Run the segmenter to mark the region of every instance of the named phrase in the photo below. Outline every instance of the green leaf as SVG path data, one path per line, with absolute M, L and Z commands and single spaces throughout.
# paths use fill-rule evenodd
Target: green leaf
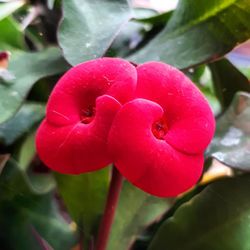
M 25 4 L 25 1 L 23 0 L 19 0 L 15 1 L 12 1 L 4 3 L 0 3 L 0 20 L 1 20 L 10 15 Z
M 59 29 L 59 43 L 63 50 L 64 55 L 67 61 L 74 65 L 84 61 L 103 56 L 111 44 L 123 24 L 127 23 L 131 16 L 131 12 L 128 4 L 126 0 L 118 0 L 114 1 L 106 0 L 98 1 L 100 0 L 87 0 L 83 1 L 79 0 L 65 0 L 63 3 L 63 12 L 64 14 L 61 25 Z
M 241 92 L 239 92 L 235 97 L 231 105 L 221 118 L 220 117 L 217 123 L 216 131 L 215 136 L 207 151 L 207 156 L 211 156 L 215 158 L 225 164 L 234 168 L 243 170 L 250 171 L 250 152 L 249 148 L 250 142 L 250 94 Z
M 22 142 L 19 149 L 17 151 L 16 155 L 12 155 L 17 161 L 19 165 L 22 169 L 27 170 L 34 159 L 36 152 L 35 144 L 35 140 L 36 130 L 34 131 L 32 131 Z
M 17 111 L 20 106 L 25 99 L 28 93 L 34 84 L 40 79 L 47 76 L 56 75 L 61 73 L 67 70 L 68 66 L 61 56 L 59 49 L 55 48 L 50 48 L 43 51 L 35 53 L 19 52 L 13 53 L 12 57 L 10 61 L 9 70 L 16 78 L 9 85 L 0 84 L 0 123 L 2 123 L 13 116 Z
M 121 194 L 119 199 L 118 208 L 117 207 L 114 223 L 112 227 L 111 233 L 108 245 L 108 250 L 127 250 L 132 242 L 146 226 L 153 222 L 161 216 L 170 207 L 171 201 L 170 199 L 161 199 L 157 197 L 152 196 L 146 193 L 131 185 L 129 182 L 125 181 L 123 185 Z
M 11 51 L 17 49 L 22 49 L 25 47 L 24 44 L 24 35 L 19 24 L 11 17 L 9 17 L 0 21 L 0 28 L 1 32 L 0 41 L 0 51 L 3 50 L 9 50 Z
M 15 115 L 13 118 L 4 123 L 0 124 L 0 145 L 7 146 L 8 146 L 12 144 L 19 138 L 24 134 L 30 131 L 31 128 L 40 121 L 43 117 L 45 112 L 44 109 L 44 105 L 35 103 L 25 103 L 21 108 Z
M 196 0 L 180 0 L 177 7 L 164 30 L 144 47 L 129 58 L 129 60 L 139 63 L 153 60 L 166 62 L 178 68 L 186 68 L 209 61 L 213 60 L 223 55 L 231 50 L 236 45 L 246 40 L 250 37 L 250 26 L 246 24 L 250 23 L 250 4 L 249 0 L 217 0 L 210 1 L 204 0 L 200 0 L 198 5 Z
M 210 185 L 190 201 L 181 206 L 176 212 L 173 217 L 165 221 L 154 238 L 148 250 L 160 250 L 164 249 L 173 250 L 223 250 L 221 249 L 232 250 L 239 249 L 244 250 L 248 250 L 250 246 L 250 241 L 249 236 L 250 230 L 249 226 L 250 220 L 250 208 L 249 191 L 250 175 L 236 177 L 236 178 L 220 180 Z
M 130 21 L 122 29 L 114 40 L 106 55 L 108 56 L 115 57 L 124 57 L 129 55 L 140 43 L 144 39 L 146 31 L 146 24 Z
M 55 201 L 52 186 L 43 192 L 35 192 L 31 188 L 30 183 L 25 172 L 13 160 L 9 160 L 0 176 L 0 231 L 1 229 L 0 240 L 2 249 L 29 249 L 40 250 L 42 249 L 34 235 L 32 235 L 32 227 L 34 227 L 41 236 L 56 250 L 69 250 L 75 243 L 75 238 L 74 233 L 71 229 L 69 224 L 61 217 L 58 206 Z M 49 184 L 48 179 L 47 181 L 47 187 Z
M 152 16 L 153 17 L 138 19 L 137 17 L 132 19 L 132 20 L 122 27 L 121 31 L 118 34 L 114 40 L 111 46 L 108 50 L 105 56 L 118 57 L 126 57 L 133 53 L 133 52 L 138 50 L 142 47 L 156 35 L 160 32 L 160 31 L 168 21 L 172 13 L 173 12 L 169 12 L 161 14 Z M 134 9 L 135 16 L 142 15 L 145 10 L 141 9 Z M 143 10 L 142 14 L 139 13 Z M 151 12 L 153 10 L 150 10 L 150 14 Z M 145 15 L 148 13 L 146 11 Z
M 250 81 L 250 67 L 240 67 L 239 69 L 242 74 L 244 74 Z
M 243 91 L 250 92 L 250 84 L 247 78 L 236 68 L 228 61 L 224 59 L 210 64 L 209 66 L 211 70 L 214 84 L 215 88 L 215 92 L 217 96 L 220 101 L 223 108 L 225 108 L 229 106 L 232 101 L 234 96 L 236 92 L 241 91 Z
M 96 227 L 103 212 L 109 181 L 109 169 L 105 167 L 105 169 L 93 172 L 94 173 L 87 173 L 79 175 L 66 175 L 55 173 L 56 180 L 58 185 L 58 189 L 71 216 L 75 220 L 79 227 L 83 232 L 85 248 L 93 236 Z
M 180 206 L 185 203 L 192 199 L 192 198 L 203 190 L 207 185 L 199 184 L 194 188 L 192 189 L 180 196 L 179 196 L 175 198 L 177 199 L 169 200 L 172 204 L 170 208 L 157 220 L 153 223 L 148 226 L 140 235 L 136 240 L 132 246 L 131 249 L 136 250 L 146 250 L 151 242 L 154 236 L 158 230 L 165 221 L 167 219 L 173 216 L 173 215 Z M 210 164 L 206 161 L 205 165 L 208 163 L 209 166 Z
M 202 65 L 201 66 L 193 68 L 188 69 L 185 73 L 197 86 L 200 89 L 207 99 L 211 107 L 214 114 L 215 115 L 220 114 L 221 112 L 221 106 L 219 101 L 215 94 L 214 87 L 213 85 L 211 72 L 208 66 Z
M 56 185 L 55 181 L 53 177 L 50 173 L 46 174 L 29 173 L 24 169 L 20 166 L 18 164 L 13 158 L 10 158 L 3 170 L 3 172 L 0 176 L 0 200 L 13 200 L 17 196 L 23 193 L 38 195 L 42 195 L 46 194 L 54 189 Z

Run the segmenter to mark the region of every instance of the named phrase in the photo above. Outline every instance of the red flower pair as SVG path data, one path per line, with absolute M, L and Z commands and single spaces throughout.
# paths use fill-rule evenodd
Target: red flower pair
M 196 183 L 201 174 L 204 160 L 203 153 L 213 136 L 215 124 L 213 115 L 207 101 L 196 87 L 183 73 L 168 65 L 157 62 L 149 62 L 136 67 L 124 60 L 112 58 L 103 58 L 80 64 L 72 68 L 59 80 L 48 101 L 46 116 L 38 131 L 36 139 L 38 154 L 47 166 L 58 172 L 69 174 L 78 174 L 96 170 L 104 167 L 113 162 L 123 176 L 135 185 L 148 193 L 158 196 L 174 196 L 188 189 Z

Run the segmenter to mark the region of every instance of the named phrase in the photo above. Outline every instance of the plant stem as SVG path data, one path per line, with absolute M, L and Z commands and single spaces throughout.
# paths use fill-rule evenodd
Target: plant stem
M 122 187 L 122 182 L 123 178 L 122 176 L 116 168 L 117 167 L 113 166 L 112 173 L 111 182 L 109 188 L 105 209 L 100 225 L 97 239 L 96 250 L 105 250 L 107 245 L 111 228 L 115 214 L 120 192 Z

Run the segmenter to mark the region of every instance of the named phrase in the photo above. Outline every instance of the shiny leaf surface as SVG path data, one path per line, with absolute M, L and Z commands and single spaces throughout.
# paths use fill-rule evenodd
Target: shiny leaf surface
M 44 107 L 44 105 L 35 103 L 25 103 L 21 108 L 15 115 L 13 118 L 4 123 L 0 124 L 0 145 L 4 146 L 8 146 L 15 142 L 16 140 L 26 133 L 29 132 L 32 127 L 40 121 L 43 117 L 45 112 Z
M 109 168 L 104 169 L 90 173 L 86 173 L 78 175 L 65 175 L 57 173 L 55 175 L 58 186 L 59 192 L 61 195 L 67 208 L 69 213 L 79 227 L 80 232 L 83 236 L 84 244 L 86 248 L 93 237 L 94 233 L 102 214 L 105 203 L 109 180 Z
M 129 245 L 134 242 L 133 241 L 146 226 L 158 219 L 162 214 L 168 210 L 171 204 L 171 199 L 161 199 L 157 197 L 152 196 L 140 190 L 129 183 L 130 182 L 125 181 L 123 185 L 122 191 L 120 196 L 118 208 L 117 207 L 115 218 L 110 237 L 108 247 L 109 250 L 125 250 L 129 249 Z
M 68 69 L 68 65 L 62 58 L 59 49 L 55 48 L 50 48 L 43 51 L 35 53 L 23 52 L 18 52 L 12 55 L 9 66 L 9 70 L 12 75 L 16 78 L 7 85 L 5 84 L 0 84 L 0 123 L 2 123 L 13 116 L 17 111 L 26 97 L 28 93 L 34 84 L 40 79 L 46 76 L 55 75 L 59 74 L 63 72 Z
M 59 31 L 59 43 L 63 51 L 63 53 L 67 61 L 74 65 L 75 65 L 81 62 L 103 56 L 111 44 L 117 34 L 121 28 L 123 24 L 127 23 L 131 16 L 130 8 L 126 0 L 118 0 L 114 1 L 106 0 L 99 1 L 97 0 L 87 0 L 83 1 L 79 0 L 65 0 L 63 3 L 63 13 L 64 13 L 61 25 Z
M 241 91 L 243 91 L 250 92 L 250 84 L 247 78 L 235 67 L 228 61 L 224 59 L 213 63 L 209 65 L 209 66 L 211 70 L 216 94 L 223 108 L 225 108 L 229 106 L 232 101 L 234 96 L 236 92 Z
M 0 240 L 2 249 L 42 249 L 37 240 L 32 233 L 32 227 L 34 227 L 41 236 L 55 249 L 63 249 L 67 250 L 75 244 L 75 238 L 74 233 L 70 228 L 69 224 L 63 219 L 59 211 L 58 206 L 55 201 L 53 191 L 54 187 L 52 186 L 48 187 L 49 183 L 48 179 L 43 185 L 40 190 L 37 189 L 38 185 L 32 186 L 26 173 L 19 167 L 15 161 L 9 160 L 0 176 L 0 225 L 1 231 Z
M 184 250 L 219 250 L 223 249 L 230 250 L 240 249 L 244 250 L 248 250 L 250 246 L 249 234 L 250 232 L 249 226 L 250 220 L 250 208 L 249 191 L 250 175 L 233 178 L 220 180 L 208 186 L 199 194 L 190 201 L 180 207 L 171 218 L 167 219 L 158 231 L 149 247 L 149 250 L 160 250 L 164 249 L 173 250 L 179 249 Z
M 247 0 L 218 0 L 214 1 L 201 0 L 198 5 L 196 0 L 180 0 L 177 7 L 164 30 L 144 47 L 129 58 L 133 62 L 140 63 L 153 60 L 166 62 L 178 68 L 186 68 L 218 58 L 228 52 L 239 43 L 247 40 L 250 36 L 250 26 L 246 24 L 250 23 L 250 2 Z
M 234 168 L 243 170 L 250 171 L 250 109 L 250 94 L 241 92 L 239 92 L 235 97 L 231 105 L 225 113 L 219 119 L 217 123 L 217 127 L 215 136 L 212 142 L 207 151 L 207 156 L 211 156 L 215 158 L 225 164 Z

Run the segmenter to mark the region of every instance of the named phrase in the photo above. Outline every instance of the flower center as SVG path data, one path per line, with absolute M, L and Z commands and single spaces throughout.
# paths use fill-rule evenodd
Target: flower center
M 167 122 L 165 117 L 162 117 L 161 119 L 153 123 L 152 128 L 152 132 L 155 137 L 159 139 L 163 140 L 168 130 Z
M 94 118 L 95 114 L 95 107 L 88 107 L 86 108 L 81 110 L 81 122 L 85 124 L 87 124 L 91 122 Z

